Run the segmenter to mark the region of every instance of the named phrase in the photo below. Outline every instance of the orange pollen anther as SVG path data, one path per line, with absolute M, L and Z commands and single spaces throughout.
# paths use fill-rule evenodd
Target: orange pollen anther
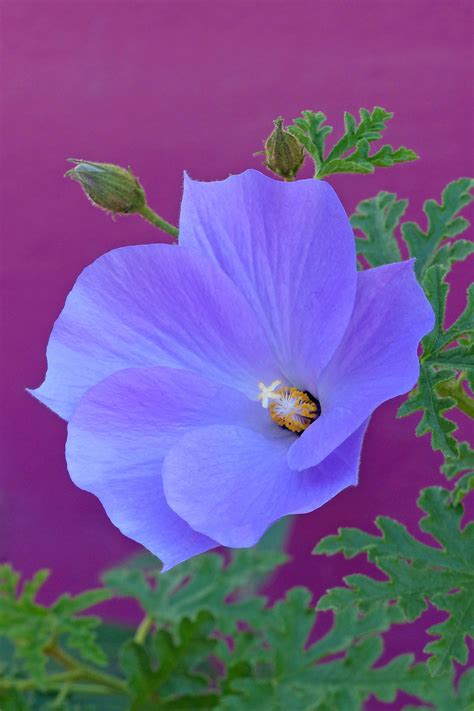
M 313 423 L 320 416 L 320 408 L 318 403 L 307 393 L 292 387 L 284 386 L 275 391 L 268 406 L 271 417 L 277 424 L 290 430 L 296 433 L 301 433 Z

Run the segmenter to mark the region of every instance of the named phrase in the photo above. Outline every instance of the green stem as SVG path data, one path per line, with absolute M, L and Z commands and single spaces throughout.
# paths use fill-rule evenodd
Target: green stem
M 462 384 L 462 380 L 458 380 L 456 381 L 448 381 L 440 384 L 437 389 L 440 395 L 450 397 L 455 400 L 457 408 L 474 420 L 474 399 L 470 397 L 465 391 Z
M 70 683 L 78 677 L 70 671 L 66 673 L 56 674 L 45 677 L 45 686 L 40 689 L 51 691 L 61 691 L 67 683 L 69 693 L 81 693 L 97 695 L 107 695 L 111 693 L 111 689 L 98 684 Z M 2 679 L 0 682 L 0 689 L 15 689 L 19 691 L 24 691 L 35 690 L 39 688 L 36 680 L 30 679 Z
M 143 619 L 137 629 L 134 638 L 134 642 L 139 644 L 143 644 L 145 640 L 147 635 L 154 623 L 153 619 L 150 615 L 146 615 Z
M 165 232 L 177 239 L 179 234 L 178 228 L 174 226 L 162 218 L 152 210 L 146 205 L 137 213 L 150 223 Z
M 128 693 L 126 684 L 117 677 L 100 671 L 80 662 L 62 649 L 57 643 L 53 642 L 45 648 L 46 654 L 71 671 L 73 678 L 79 678 L 94 682 L 106 687 L 116 692 L 126 694 Z

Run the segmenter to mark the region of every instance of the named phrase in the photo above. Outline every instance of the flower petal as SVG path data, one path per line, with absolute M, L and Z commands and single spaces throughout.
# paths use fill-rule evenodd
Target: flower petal
M 342 337 L 353 307 L 356 285 L 355 241 L 348 218 L 336 194 L 328 183 L 312 179 L 289 183 L 273 180 L 254 170 L 220 181 L 206 183 L 193 181 L 186 176 L 180 221 L 180 246 L 213 259 L 231 278 L 253 306 L 266 333 L 282 371 L 292 385 L 309 390 L 315 387 L 319 374 L 330 358 Z
M 275 428 L 262 408 L 239 392 L 184 371 L 161 368 L 119 370 L 88 391 L 79 403 L 69 424 L 66 452 L 69 471 L 76 485 L 96 495 L 101 501 L 110 519 L 125 535 L 140 542 L 160 558 L 168 568 L 192 556 L 216 546 L 216 542 L 191 529 L 168 505 L 164 497 L 161 473 L 163 459 L 166 453 L 190 428 L 217 423 L 232 423 L 254 428 L 265 433 Z
M 317 464 L 324 459 L 359 426 L 384 401 L 406 392 L 415 385 L 419 372 L 417 349 L 420 339 L 434 327 L 434 316 L 431 306 L 416 279 L 412 260 L 363 271 L 358 274 L 358 287 L 354 309 L 349 326 L 335 354 L 322 374 L 318 385 L 317 394 L 321 404 L 321 416 L 291 445 L 287 459 L 292 468 L 301 470 Z
M 317 467 L 301 472 L 290 470 L 286 458 L 288 439 L 268 440 L 259 433 L 239 426 L 213 426 L 196 429 L 184 435 L 168 453 L 163 463 L 163 477 L 165 496 L 172 509 L 195 529 L 211 537 L 223 545 L 235 547 L 249 547 L 255 544 L 271 524 L 279 518 L 288 514 L 309 512 L 319 507 L 345 488 L 356 483 L 362 441 L 367 423 L 365 423 L 329 457 Z
M 146 245 L 117 249 L 104 255 L 83 271 L 66 301 L 65 307 L 54 326 L 47 349 L 48 370 L 45 382 L 32 394 L 65 419 L 70 417 L 77 403 L 87 389 L 119 369 L 157 365 L 182 368 L 211 377 L 222 383 L 237 387 L 253 398 L 258 391 L 258 381 L 280 377 L 254 312 L 228 277 L 205 259 L 168 245 Z

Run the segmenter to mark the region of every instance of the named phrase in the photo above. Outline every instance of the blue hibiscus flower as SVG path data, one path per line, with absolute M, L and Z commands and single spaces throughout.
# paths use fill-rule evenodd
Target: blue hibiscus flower
M 110 519 L 123 533 L 143 544 L 163 561 L 165 569 L 219 544 L 235 547 L 253 546 L 272 523 L 284 515 L 312 511 L 357 481 L 360 452 L 369 417 L 381 402 L 408 391 L 416 383 L 419 367 L 416 347 L 434 323 L 432 310 L 416 280 L 411 260 L 357 273 L 354 238 L 350 223 L 333 189 L 325 182 L 310 179 L 284 184 L 252 170 L 219 182 L 202 183 L 186 179 L 181 212 L 179 246 L 150 245 L 117 249 L 98 259 L 81 274 L 54 326 L 47 350 L 48 369 L 45 381 L 33 394 L 68 422 L 67 464 L 74 483 L 99 497 Z

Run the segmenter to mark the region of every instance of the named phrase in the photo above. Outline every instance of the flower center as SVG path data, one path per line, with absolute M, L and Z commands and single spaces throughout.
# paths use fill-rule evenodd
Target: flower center
M 278 425 L 296 433 L 301 433 L 315 421 L 320 415 L 320 404 L 311 394 L 286 385 L 282 385 L 281 381 L 275 380 L 268 387 L 259 382 L 260 393 L 257 398 L 265 409 L 268 409 L 271 417 Z

